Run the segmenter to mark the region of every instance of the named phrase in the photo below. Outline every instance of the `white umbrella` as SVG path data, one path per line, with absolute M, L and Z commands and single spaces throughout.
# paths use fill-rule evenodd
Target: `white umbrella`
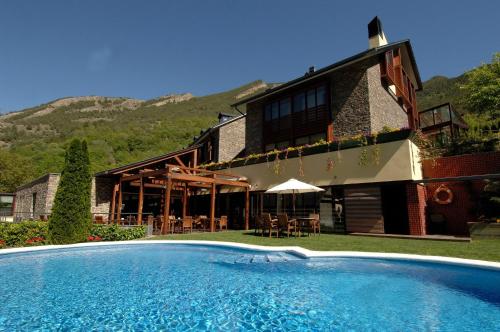
M 292 178 L 285 182 L 275 186 L 267 190 L 266 193 L 287 194 L 293 194 L 293 211 L 295 215 L 295 193 L 304 193 L 319 192 L 324 191 L 324 189 L 302 182 Z

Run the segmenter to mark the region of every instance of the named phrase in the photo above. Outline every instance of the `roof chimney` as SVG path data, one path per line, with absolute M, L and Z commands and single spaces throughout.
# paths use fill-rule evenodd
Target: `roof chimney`
M 372 21 L 368 24 L 369 48 L 370 49 L 372 49 L 381 46 L 387 45 L 388 43 L 382 28 L 382 24 L 378 16 L 375 16 Z

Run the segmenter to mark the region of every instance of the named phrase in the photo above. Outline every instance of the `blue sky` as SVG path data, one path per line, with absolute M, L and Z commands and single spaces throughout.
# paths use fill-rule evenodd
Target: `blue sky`
M 389 42 L 409 38 L 412 42 L 421 75 L 424 80 L 436 75 L 455 76 L 483 62 L 489 61 L 495 51 L 500 51 L 498 33 L 500 29 L 500 1 L 415 1 L 411 2 L 379 1 L 200 1 L 58 0 L 1 0 L 0 5 L 0 113 L 37 105 L 60 97 L 86 95 L 125 96 L 146 99 L 169 93 L 191 92 L 198 96 L 226 90 L 259 79 L 271 82 L 283 82 L 303 74 L 310 65 L 322 67 L 367 48 L 367 23 L 376 15 L 380 16 Z

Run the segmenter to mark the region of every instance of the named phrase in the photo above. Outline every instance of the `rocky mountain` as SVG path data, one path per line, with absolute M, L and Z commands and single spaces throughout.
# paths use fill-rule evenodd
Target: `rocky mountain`
M 33 170 L 32 178 L 48 172 L 60 172 L 64 159 L 64 149 L 73 137 L 84 138 L 88 141 L 92 162 L 93 170 L 97 171 L 161 154 L 184 147 L 202 130 L 216 123 L 218 112 L 235 113 L 230 107 L 236 100 L 267 89 L 270 85 L 262 81 L 256 81 L 229 91 L 200 97 L 196 97 L 189 93 L 164 95 L 150 100 L 143 100 L 128 98 L 89 96 L 63 98 L 21 111 L 0 116 L 0 148 L 23 158 L 31 163 Z

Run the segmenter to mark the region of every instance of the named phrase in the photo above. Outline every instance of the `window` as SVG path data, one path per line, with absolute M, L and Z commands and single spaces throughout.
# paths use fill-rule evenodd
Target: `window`
M 280 101 L 280 117 L 284 117 L 289 115 L 291 110 L 290 99 L 287 98 Z
M 305 136 L 300 137 L 295 139 L 295 145 L 300 146 L 300 145 L 313 144 L 326 139 L 326 137 L 325 133 L 320 133 L 316 134 Z
M 270 121 L 271 119 L 271 105 L 269 104 L 265 106 L 265 121 Z
M 267 144 L 265 147 L 265 151 L 267 152 L 271 151 L 275 149 L 275 144 L 273 143 L 271 144 Z
M 279 106 L 278 102 L 275 102 L 271 104 L 272 114 L 272 119 L 274 120 L 279 118 Z
M 316 107 L 316 93 L 315 89 L 314 89 L 307 91 L 307 109 Z
M 294 112 L 299 112 L 305 110 L 306 104 L 305 93 L 301 93 L 299 94 L 294 96 Z
M 320 106 L 325 104 L 326 98 L 326 91 L 324 86 L 321 86 L 317 88 L 316 93 L 317 93 L 316 97 L 317 105 Z
M 282 150 L 289 147 L 290 146 L 289 141 L 284 141 L 277 143 L 276 146 L 277 149 Z
M 300 146 L 300 145 L 304 145 L 309 143 L 309 136 L 303 136 L 305 137 L 300 137 L 295 139 L 295 145 Z

